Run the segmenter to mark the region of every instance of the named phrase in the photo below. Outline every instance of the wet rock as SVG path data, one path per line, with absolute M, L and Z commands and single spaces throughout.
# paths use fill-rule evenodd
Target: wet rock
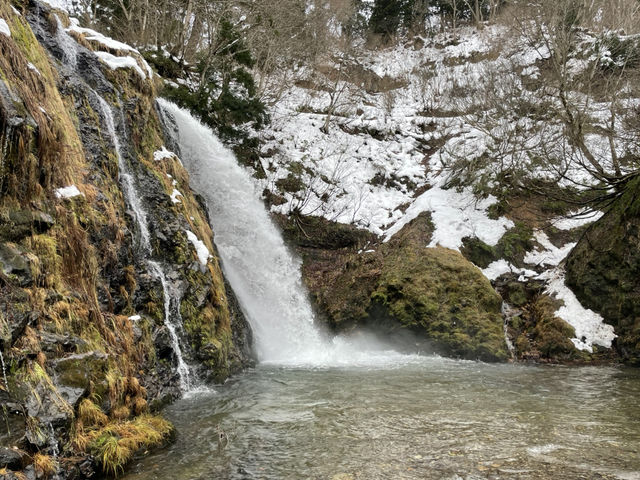
M 67 427 L 73 417 L 73 408 L 60 394 L 50 382 L 46 378 L 42 378 L 38 382 L 28 393 L 25 402 L 25 411 L 28 417 L 26 437 L 29 442 L 37 447 L 42 447 L 48 444 L 49 435 L 49 428 L 63 428 Z
M 44 331 L 38 333 L 39 338 L 42 351 L 48 356 L 46 357 L 54 358 L 67 353 L 73 353 L 87 346 L 86 341 L 78 337 L 68 334 L 58 334 Z
M 28 294 L 25 290 L 18 288 L 7 288 L 0 291 L 0 307 L 2 310 L 5 323 L 0 331 L 0 350 L 5 350 L 11 346 L 25 330 L 26 326 L 32 323 L 38 318 L 38 314 L 28 309 L 30 298 Z
M 0 267 L 4 275 L 16 278 L 19 284 L 24 287 L 33 283 L 33 279 L 31 271 L 31 261 L 25 252 L 24 252 L 16 245 L 12 243 L 0 243 Z
M 161 359 L 170 359 L 173 357 L 174 353 L 171 336 L 168 328 L 163 326 L 156 331 L 153 337 L 153 340 L 157 355 Z
M 8 468 L 12 470 L 18 470 L 22 469 L 28 460 L 28 454 L 16 448 L 16 449 L 4 447 L 0 447 L 0 468 Z
M 107 363 L 108 355 L 101 352 L 89 352 L 85 353 L 72 355 L 56 360 L 53 364 L 54 375 L 53 380 L 59 394 L 67 403 L 75 407 L 81 398 L 85 396 L 88 392 L 92 381 L 96 382 L 101 380 L 105 376 L 107 369 Z
M 30 210 L 18 209 L 16 210 L 10 210 L 6 216 L 0 220 L 0 237 L 8 240 L 15 241 L 19 240 L 33 233 L 43 233 L 50 229 L 56 223 L 52 216 L 44 212 L 36 210 L 32 211 Z

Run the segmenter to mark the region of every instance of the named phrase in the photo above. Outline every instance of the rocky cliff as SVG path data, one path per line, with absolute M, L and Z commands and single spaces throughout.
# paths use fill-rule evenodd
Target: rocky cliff
M 165 149 L 154 101 L 156 87 L 153 73 L 136 50 L 71 24 L 64 14 L 35 1 L 0 2 L 0 18 L 6 26 L 0 33 L 0 269 L 0 348 L 5 376 L 0 383 L 0 402 L 3 406 L 2 446 L 0 453 L 0 471 L 11 479 L 13 469 L 31 477 L 88 478 L 101 471 L 117 474 L 137 451 L 164 443 L 171 436 L 172 426 L 152 412 L 178 395 L 184 382 L 178 366 L 184 360 L 192 383 L 204 380 L 220 381 L 251 362 L 249 328 L 221 272 L 204 203 L 189 189 L 189 178 L 179 159 Z
M 613 325 L 618 336 L 615 345 L 621 356 L 626 361 L 636 365 L 640 364 L 640 177 L 636 176 L 626 186 L 621 196 L 612 205 L 603 218 L 591 226 L 585 233 L 567 259 L 567 281 L 583 304 L 602 314 L 606 321 Z

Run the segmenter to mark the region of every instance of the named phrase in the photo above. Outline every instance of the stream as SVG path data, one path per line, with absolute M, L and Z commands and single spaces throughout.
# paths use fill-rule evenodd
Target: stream
M 407 363 L 398 361 L 379 367 L 284 368 L 264 365 L 233 378 L 209 393 L 192 394 L 175 403 L 164 412 L 179 430 L 177 441 L 166 449 L 158 451 L 133 466 L 126 480 L 201 479 L 483 479 L 487 478 L 560 479 L 640 479 L 640 457 L 640 371 L 626 368 L 496 365 L 429 357 L 408 357 Z M 219 441 L 220 431 L 229 438 Z

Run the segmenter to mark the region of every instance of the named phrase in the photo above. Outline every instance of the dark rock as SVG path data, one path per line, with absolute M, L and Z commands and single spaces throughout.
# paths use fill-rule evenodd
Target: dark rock
M 54 375 L 53 380 L 59 394 L 67 403 L 75 407 L 81 398 L 88 394 L 90 386 L 92 381 L 97 382 L 103 379 L 107 371 L 107 363 L 108 355 L 100 352 L 88 352 L 86 353 L 72 355 L 56 360 L 53 364 Z
M 626 361 L 633 364 L 640 364 L 640 176 L 636 176 L 627 185 L 623 193 L 610 208 L 603 217 L 587 229 L 583 237 L 569 255 L 566 262 L 566 281 L 583 305 L 601 314 L 606 322 L 613 325 L 618 338 L 614 341 L 616 348 Z
M 18 246 L 12 243 L 0 243 L 0 267 L 5 276 L 15 276 L 17 279 L 19 284 L 24 287 L 33 284 L 33 278 L 31 272 L 31 262 L 26 253 L 21 250 Z
M 5 447 L 0 447 L 0 468 L 7 468 L 13 470 L 21 470 L 25 465 L 28 461 L 28 454 L 18 449 L 14 449 Z
M 25 290 L 18 288 L 7 288 L 0 290 L 0 307 L 2 310 L 6 325 L 1 331 L 0 336 L 0 350 L 4 350 L 11 346 L 25 330 L 26 326 L 33 322 L 38 318 L 38 314 L 28 309 L 30 298 L 28 294 Z
M 173 357 L 174 353 L 171 336 L 169 331 L 167 327 L 163 326 L 157 330 L 154 335 L 153 340 L 157 355 L 161 359 L 170 359 Z
M 39 338 L 42 351 L 49 357 L 54 358 L 67 353 L 74 353 L 87 346 L 86 341 L 78 337 L 68 334 L 59 334 L 43 331 L 38 333 Z

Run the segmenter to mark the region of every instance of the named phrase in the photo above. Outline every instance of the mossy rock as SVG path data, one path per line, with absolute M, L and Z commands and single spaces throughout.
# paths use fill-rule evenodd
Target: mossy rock
M 568 257 L 566 264 L 566 281 L 583 305 L 601 314 L 606 322 L 613 325 L 618 338 L 614 341 L 616 348 L 626 361 L 633 364 L 640 364 L 640 176 L 636 176 L 626 187 L 623 193 L 600 220 L 591 225 Z
M 402 326 L 421 333 L 431 340 L 438 351 L 457 357 L 490 361 L 501 361 L 509 358 L 502 330 L 501 299 L 480 271 L 457 252 L 440 247 L 434 248 L 407 247 L 392 253 L 386 259 L 380 280 L 371 298 L 373 303 L 384 307 L 390 317 L 397 320 Z
M 461 252 L 467 259 L 477 266 L 484 269 L 499 258 L 495 248 L 488 245 L 476 237 L 464 237 L 462 240 L 463 244 Z

